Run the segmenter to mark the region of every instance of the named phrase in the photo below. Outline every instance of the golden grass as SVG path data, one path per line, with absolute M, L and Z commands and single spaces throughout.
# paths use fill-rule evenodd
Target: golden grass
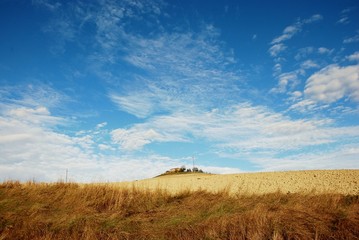
M 284 239 L 359 239 L 359 195 L 312 193 L 282 193 L 278 192 L 265 194 L 230 194 L 225 190 L 215 193 L 185 190 L 179 193 L 173 194 L 160 190 L 153 191 L 135 188 L 121 188 L 109 185 L 91 184 L 81 185 L 73 183 L 36 184 L 31 182 L 22 183 L 11 181 L 0 184 L 0 239 L 157 239 Z

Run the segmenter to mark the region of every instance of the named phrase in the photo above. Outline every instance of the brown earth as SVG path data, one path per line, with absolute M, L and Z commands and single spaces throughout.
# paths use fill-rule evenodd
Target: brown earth
M 227 190 L 232 193 L 238 193 L 257 194 L 270 193 L 279 191 L 285 193 L 310 193 L 308 192 L 324 193 L 359 194 L 359 170 L 310 170 L 306 171 L 269 172 L 230 174 L 221 175 L 213 174 L 187 174 L 163 176 L 155 178 L 131 182 L 115 183 L 121 186 L 131 186 L 154 190 L 161 189 L 165 189 L 172 193 L 177 193 L 186 190 L 204 190 L 215 193 L 223 190 Z

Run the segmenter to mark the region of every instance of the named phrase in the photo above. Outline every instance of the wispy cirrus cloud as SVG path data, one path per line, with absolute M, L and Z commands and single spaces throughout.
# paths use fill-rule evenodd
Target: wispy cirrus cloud
M 302 31 L 302 29 L 305 24 L 309 24 L 320 20 L 323 18 L 320 14 L 316 14 L 309 17 L 311 18 L 300 20 L 302 19 L 300 19 L 293 24 L 286 27 L 283 31 L 281 35 L 273 39 L 270 44 L 271 46 L 269 49 L 269 53 L 270 53 L 272 57 L 276 57 L 288 47 L 284 45 L 284 42 L 289 40 L 295 36 L 297 34 Z
M 59 2 L 54 2 L 46 0 L 33 0 L 32 3 L 33 4 L 36 6 L 44 7 L 49 10 L 51 11 L 55 11 L 56 10 L 63 5 Z
M 294 103 L 290 106 L 288 110 L 293 110 L 304 113 L 308 113 L 318 111 L 322 109 L 324 107 L 318 106 L 318 105 L 316 101 L 309 99 L 303 99 L 302 96 L 303 95 L 300 91 L 300 94 L 296 97 L 292 99 Z M 326 105 L 325 107 L 327 107 Z
M 323 47 L 319 47 L 318 49 L 318 53 L 321 54 L 331 54 L 334 50 L 335 49 L 330 49 Z
M 318 68 L 320 67 L 319 64 L 318 65 L 315 61 L 308 59 L 310 60 L 307 60 L 302 63 L 301 64 L 301 68 L 304 69 Z
M 349 15 L 351 11 L 355 8 L 346 8 L 341 11 L 339 21 L 338 19 L 337 24 L 341 24 L 345 25 L 350 23 L 351 22 L 350 19 Z
M 118 59 L 117 54 L 118 54 L 132 44 L 127 38 L 128 31 L 132 28 L 127 24 L 131 22 L 138 23 L 145 23 L 144 26 L 158 24 L 157 17 L 162 14 L 161 9 L 165 4 L 162 0 L 139 1 L 135 0 L 115 1 L 110 0 L 98 1 L 73 1 L 64 3 L 62 2 L 53 2 L 45 0 L 36 0 L 31 3 L 36 6 L 49 10 L 53 16 L 52 20 L 42 29 L 47 33 L 54 35 L 54 43 L 50 50 L 55 54 L 64 54 L 66 47 L 69 43 L 74 44 L 81 49 L 85 46 L 91 48 L 93 54 L 88 58 L 98 61 L 98 64 L 114 63 Z M 81 34 L 89 27 L 95 27 L 93 32 L 85 37 Z
M 288 89 L 288 88 L 293 89 L 299 83 L 297 70 L 292 72 L 284 73 L 283 73 L 278 76 L 278 86 L 272 88 L 270 92 L 273 93 L 286 93 Z
M 286 27 L 283 31 L 282 35 L 279 36 L 272 40 L 271 44 L 278 44 L 290 39 L 299 32 L 301 31 L 302 25 L 303 23 L 299 21 L 294 24 Z
M 219 32 L 209 24 L 199 33 L 195 34 L 190 31 L 169 33 L 164 33 L 153 38 L 135 37 L 132 42 L 133 47 L 127 54 L 124 59 L 132 65 L 146 72 L 145 77 L 137 78 L 140 89 L 136 88 L 114 91 L 110 95 L 112 100 L 123 110 L 140 117 L 145 117 L 154 112 L 168 111 L 169 112 L 176 108 L 187 109 L 194 105 L 207 107 L 217 103 L 219 99 L 224 100 L 226 95 L 238 92 L 241 78 L 239 73 L 233 69 L 233 59 L 230 52 L 226 53 L 221 44 L 217 39 Z
M 346 44 L 354 43 L 359 42 L 359 31 L 357 31 L 357 34 L 351 37 L 348 37 L 343 40 L 343 43 Z
M 306 59 L 314 54 L 327 55 L 331 55 L 334 51 L 334 49 L 330 49 L 325 47 L 321 47 L 317 48 L 310 46 L 311 47 L 307 47 L 301 48 L 297 50 L 297 54 L 295 56 L 295 60 L 299 61 L 305 59 Z
M 126 29 L 131 22 L 145 22 L 148 24 L 155 24 L 157 16 L 161 14 L 161 7 L 165 4 L 161 1 L 152 0 L 144 2 L 142 1 L 133 1 L 128 1 L 115 2 L 111 1 L 102 1 L 98 2 L 98 9 L 92 9 L 91 15 L 93 18 L 88 20 L 92 21 L 96 24 L 97 30 L 95 38 L 100 47 L 107 52 L 119 50 L 119 48 L 130 46 L 132 42 L 125 42 L 126 38 L 132 36 L 126 36 L 130 30 Z
M 115 93 L 111 94 L 110 97 L 111 101 L 113 101 L 118 107 L 121 110 L 131 114 L 139 118 L 144 118 L 152 114 L 155 110 L 155 104 L 157 101 L 157 96 L 152 94 L 147 93 L 149 92 L 142 93 L 136 92 L 128 95 L 119 95 Z
M 286 46 L 282 43 L 277 43 L 273 45 L 272 45 L 269 50 L 270 55 L 273 57 L 277 57 L 279 54 L 280 53 L 284 51 L 286 48 L 287 50 L 287 46 Z
M 37 107 L 44 106 L 47 108 L 61 108 L 65 102 L 71 102 L 70 98 L 63 93 L 55 90 L 51 87 L 47 85 L 38 82 L 34 84 L 21 85 L 13 86 L 2 86 L 0 89 L 0 97 L 1 103 L 6 103 L 3 109 L 4 109 L 8 106 L 16 105 L 30 107 Z

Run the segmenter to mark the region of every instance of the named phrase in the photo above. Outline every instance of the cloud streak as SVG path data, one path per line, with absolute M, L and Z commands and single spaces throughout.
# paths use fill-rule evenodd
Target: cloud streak
M 293 24 L 288 26 L 283 30 L 282 35 L 279 36 L 273 39 L 270 44 L 272 45 L 269 50 L 270 54 L 274 57 L 275 57 L 287 47 L 282 43 L 291 39 L 297 34 L 302 31 L 303 25 L 308 24 L 319 21 L 324 18 L 319 14 L 316 14 L 311 16 L 311 17 L 307 19 L 301 20 L 300 19 Z

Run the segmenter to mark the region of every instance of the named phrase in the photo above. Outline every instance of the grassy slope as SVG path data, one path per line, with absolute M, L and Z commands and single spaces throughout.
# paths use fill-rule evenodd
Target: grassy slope
M 202 191 L 193 192 L 185 191 L 179 194 L 172 195 L 160 190 L 153 192 L 134 189 L 122 189 L 107 185 L 84 185 L 59 183 L 53 184 L 22 184 L 15 182 L 7 182 L 0 185 L 0 239 L 359 239 L 359 195 L 323 194 L 289 194 L 277 193 L 257 195 L 241 195 L 233 196 L 224 191 L 215 194 Z

